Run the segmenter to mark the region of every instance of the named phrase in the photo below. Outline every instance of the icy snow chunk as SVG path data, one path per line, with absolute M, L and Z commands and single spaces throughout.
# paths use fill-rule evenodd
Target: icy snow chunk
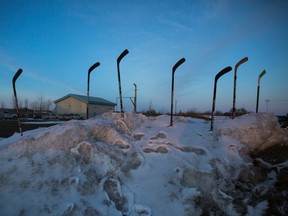
M 139 126 L 148 118 L 141 114 L 127 113 L 123 113 L 124 117 L 121 117 L 121 114 L 117 113 L 112 113 L 112 115 L 107 118 L 111 118 L 119 131 L 123 133 L 128 134 L 132 131 L 139 127 Z
M 113 144 L 115 146 L 121 149 L 125 150 L 129 150 L 131 148 L 130 144 L 129 144 L 123 140 L 122 139 L 118 139 L 114 141 Z
M 250 206 L 248 206 L 248 214 L 246 215 L 263 215 L 268 206 L 268 201 L 266 200 L 264 201 L 263 201 L 259 203 L 254 207 Z
M 80 181 L 78 177 L 74 176 L 71 176 L 69 179 L 69 184 L 71 185 L 75 185 L 75 186 L 79 184 Z
M 113 142 L 121 137 L 119 133 L 113 128 L 112 129 L 111 125 L 96 125 L 92 127 L 91 132 L 91 138 L 96 141 L 102 141 L 110 143 L 114 143 Z
M 67 203 L 66 209 L 64 215 L 71 215 L 72 214 L 74 209 L 75 209 L 75 204 L 73 203 L 69 203 L 68 205 Z
M 113 119 L 114 120 L 119 120 L 123 121 L 129 130 L 134 130 L 140 126 L 140 125 L 146 121 L 147 121 L 147 117 L 146 116 L 142 114 L 128 113 L 124 113 L 124 117 L 122 118 L 120 113 L 112 113 L 112 116 L 109 117 Z
M 114 121 L 114 122 L 118 130 L 123 133 L 128 134 L 130 133 L 130 130 L 126 124 L 123 120 L 118 120 Z
M 151 208 L 149 206 L 141 204 L 136 204 L 134 205 L 135 211 L 139 216 L 151 216 L 152 214 Z
M 70 151 L 72 154 L 76 156 L 76 159 L 83 161 L 86 163 L 88 163 L 92 161 L 93 157 L 93 148 L 90 143 L 87 142 L 87 141 L 83 141 L 79 143 L 75 148 L 71 148 Z

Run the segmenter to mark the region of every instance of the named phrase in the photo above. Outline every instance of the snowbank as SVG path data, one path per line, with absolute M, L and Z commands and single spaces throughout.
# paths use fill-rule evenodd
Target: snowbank
M 256 113 L 251 113 L 239 117 L 222 122 L 217 125 L 217 132 L 222 136 L 226 136 L 231 137 L 239 141 L 243 144 L 242 150 L 247 153 L 250 153 L 256 151 L 260 151 L 265 149 L 270 146 L 277 144 L 288 144 L 288 139 L 287 132 L 282 129 L 279 124 L 277 117 L 272 114 L 261 113 L 255 114 Z
M 209 122 L 190 118 L 176 117 L 173 127 L 169 127 L 170 116 L 163 116 L 148 118 L 140 114 L 127 113 L 123 119 L 119 114 L 109 113 L 98 117 L 83 121 L 72 120 L 61 125 L 57 125 L 44 129 L 38 129 L 24 133 L 23 137 L 16 134 L 7 139 L 0 141 L 0 189 L 1 193 L 0 202 L 0 215 L 130 215 L 134 216 L 163 215 L 244 215 L 264 212 L 268 208 L 267 193 L 271 192 L 269 187 L 275 183 L 277 179 L 274 168 L 281 170 L 286 168 L 288 163 L 268 167 L 264 177 L 252 164 L 252 160 L 243 154 L 243 149 L 252 150 L 276 143 L 285 141 L 285 137 L 278 129 L 273 116 L 267 115 L 249 115 L 233 120 L 225 120 L 215 124 L 216 130 L 213 134 L 209 129 Z

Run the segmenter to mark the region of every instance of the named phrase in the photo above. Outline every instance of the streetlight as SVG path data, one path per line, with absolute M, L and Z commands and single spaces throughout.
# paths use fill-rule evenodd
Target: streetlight
M 97 62 L 91 66 L 88 70 L 88 76 L 87 91 L 87 102 L 86 115 L 86 119 L 90 118 L 89 117 L 89 96 L 90 80 L 90 73 L 97 67 L 101 65 L 99 64 L 101 63 Z
M 17 116 L 19 131 L 21 135 L 22 137 L 23 135 L 21 124 L 19 112 L 18 103 L 17 95 L 16 90 L 16 86 L 15 86 L 17 78 L 20 76 L 23 71 L 22 69 L 18 69 L 18 70 L 14 76 L 12 80 L 13 89 L 14 93 L 15 101 L 16 106 Z
M 258 113 L 259 99 L 260 85 L 260 81 L 262 77 L 266 74 L 266 70 L 263 70 L 258 77 L 258 80 L 257 93 L 256 108 L 256 113 Z
M 186 61 L 186 59 L 184 58 L 182 58 L 173 66 L 172 71 L 172 83 L 171 98 L 171 106 L 170 121 L 170 126 L 173 126 L 173 102 L 174 98 L 173 100 L 174 94 L 174 74 L 176 70 L 180 65 Z
M 234 85 L 233 100 L 232 116 L 232 118 L 235 118 L 236 112 L 235 106 L 236 96 L 236 86 L 237 74 L 237 70 L 239 66 L 247 61 L 248 61 L 248 57 L 245 57 L 239 61 L 235 66 L 234 73 Z
M 212 107 L 211 120 L 211 124 L 210 131 L 213 131 L 214 117 L 215 106 L 216 102 L 216 98 L 217 84 L 218 79 L 223 75 L 232 70 L 233 69 L 229 66 L 223 69 L 215 76 L 214 83 L 214 89 L 213 98 Z
M 117 65 L 118 77 L 119 93 L 120 97 L 120 101 L 121 117 L 124 117 L 123 112 L 123 108 L 122 95 L 121 86 L 120 71 L 120 62 L 129 52 L 126 48 L 120 55 L 117 59 Z

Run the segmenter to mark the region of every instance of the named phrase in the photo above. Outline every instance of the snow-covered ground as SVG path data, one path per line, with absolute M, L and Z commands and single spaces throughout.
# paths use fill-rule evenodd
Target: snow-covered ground
M 288 145 L 288 133 L 280 129 L 276 117 L 270 114 L 248 114 L 232 120 L 228 119 L 215 122 L 213 132 L 209 131 L 211 122 L 187 117 L 174 117 L 174 127 L 168 127 L 170 116 L 146 117 L 140 114 L 126 113 L 124 118 L 115 113 L 107 113 L 99 117 L 83 121 L 74 120 L 47 128 L 24 132 L 23 138 L 18 133 L 0 142 L 0 215 L 106 215 L 110 216 L 125 215 L 137 216 L 160 215 L 262 215 L 269 207 L 269 194 L 273 193 L 278 174 L 284 169 L 288 169 L 288 161 L 272 165 L 259 158 L 255 159 L 263 169 L 254 166 L 253 161 L 248 155 L 276 144 Z M 279 214 L 287 215 L 288 211 L 287 206 L 288 202 L 284 200 L 277 205 Z M 282 191 L 280 195 L 288 200 L 288 190 Z

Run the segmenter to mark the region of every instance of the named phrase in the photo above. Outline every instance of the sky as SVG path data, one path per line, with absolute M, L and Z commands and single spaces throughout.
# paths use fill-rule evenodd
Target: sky
M 119 91 L 116 59 L 126 49 L 130 50 L 120 63 L 122 95 L 125 111 L 133 111 L 133 106 L 128 97 L 134 97 L 134 82 L 137 86 L 137 110 L 142 111 L 151 108 L 161 112 L 170 112 L 172 68 L 183 56 L 186 60 L 174 73 L 174 95 L 176 112 L 189 110 L 204 111 L 211 111 L 215 75 L 229 65 L 233 69 L 218 80 L 217 91 L 216 110 L 229 111 L 233 103 L 234 66 L 243 58 L 247 56 L 249 60 L 237 68 L 236 108 L 244 108 L 249 111 L 255 111 L 256 106 L 257 83 L 259 74 L 265 69 L 267 73 L 261 79 L 259 112 L 272 112 L 279 115 L 288 114 L 288 72 L 288 40 L 288 1 L 284 0 L 246 0 L 242 1 L 230 0 L 180 0 L 176 1 L 130 0 L 125 1 L 93 0 L 75 1 L 77 0 L 42 1 L 0 0 L 0 101 L 7 107 L 12 106 L 13 89 L 11 80 L 18 69 L 22 68 L 23 72 L 16 82 L 18 98 L 21 102 L 27 99 L 31 103 L 41 96 L 54 101 L 70 93 L 86 95 L 88 70 L 95 62 L 100 62 L 100 66 L 93 70 L 90 76 L 90 95 L 103 98 L 118 103 Z

